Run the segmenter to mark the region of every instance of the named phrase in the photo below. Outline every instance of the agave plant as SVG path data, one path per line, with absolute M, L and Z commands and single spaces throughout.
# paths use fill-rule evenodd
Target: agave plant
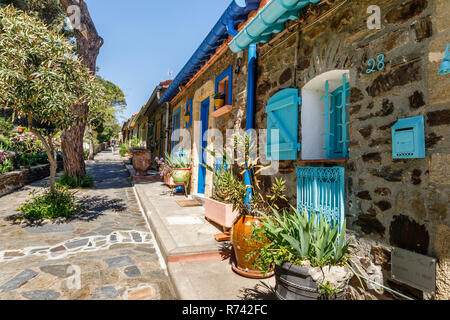
M 327 266 L 344 265 L 348 258 L 348 252 L 349 244 L 345 241 L 346 223 L 345 221 L 340 231 L 338 225 L 334 226 L 323 218 L 321 214 L 316 213 L 310 214 L 306 210 L 300 211 L 293 207 L 291 211 L 284 209 L 281 213 L 273 209 L 272 217 L 260 211 L 262 217 L 262 227 L 254 229 L 252 236 L 253 241 L 261 242 L 265 244 L 260 251 L 252 253 L 252 257 L 256 257 L 255 266 L 262 267 L 273 264 L 280 264 L 284 262 L 289 262 L 300 265 L 307 260 L 311 266 Z
M 178 154 L 172 155 L 172 156 L 167 153 L 166 154 L 166 162 L 171 168 L 176 169 L 186 169 L 191 167 L 191 160 L 190 156 L 185 154 L 183 155 Z

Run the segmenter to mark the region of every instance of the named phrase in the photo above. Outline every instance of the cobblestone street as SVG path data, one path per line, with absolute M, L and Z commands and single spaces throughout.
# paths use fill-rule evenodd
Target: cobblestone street
M 118 156 L 106 151 L 97 155 L 94 162 L 87 164 L 88 170 L 95 180 L 95 188 L 77 191 L 78 203 L 84 207 L 84 212 L 66 223 L 56 224 L 49 223 L 36 226 L 24 226 L 17 223 L 11 217 L 17 214 L 16 210 L 29 196 L 29 192 L 42 187 L 42 181 L 0 198 L 0 299 L 36 299 L 40 300 L 69 299 L 160 299 L 169 300 L 175 298 L 167 273 L 165 264 L 146 221 L 141 212 L 127 172 Z

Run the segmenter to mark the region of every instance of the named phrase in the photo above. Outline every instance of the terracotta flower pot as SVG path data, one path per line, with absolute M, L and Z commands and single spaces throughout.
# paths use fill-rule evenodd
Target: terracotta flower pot
M 171 174 L 168 174 L 164 176 L 164 184 L 168 186 L 169 186 L 176 184 L 174 182 Z
M 265 244 L 261 243 L 255 243 L 254 241 L 250 241 L 254 225 L 261 226 L 260 218 L 249 216 L 241 216 L 233 226 L 232 240 L 236 261 L 236 265 L 233 265 L 233 270 L 237 273 L 245 277 L 259 279 L 271 277 L 274 274 L 273 269 L 266 274 L 253 266 L 255 258 L 247 259 L 247 255 L 260 249 Z
M 172 177 L 174 182 L 177 183 L 185 183 L 189 181 L 191 174 L 191 169 L 189 168 L 182 168 L 184 169 L 177 168 L 173 168 Z
M 204 206 L 205 210 L 205 215 L 206 219 L 210 220 L 216 223 L 226 229 L 231 229 L 234 223 L 239 216 L 239 211 L 233 211 L 233 207 L 232 204 L 228 204 L 220 202 L 210 198 L 205 198 L 205 202 Z
M 132 160 L 133 167 L 136 171 L 136 175 L 139 176 L 147 176 L 147 171 L 150 169 L 152 160 L 151 153 L 149 150 L 133 150 L 133 162 Z

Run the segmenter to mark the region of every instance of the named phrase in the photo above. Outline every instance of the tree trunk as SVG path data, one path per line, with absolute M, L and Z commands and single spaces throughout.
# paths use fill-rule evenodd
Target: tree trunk
M 74 29 L 77 45 L 77 52 L 83 63 L 92 73 L 95 73 L 96 61 L 100 49 L 103 44 L 103 39 L 99 36 L 89 13 L 88 8 L 84 0 L 61 0 L 61 3 L 71 16 L 73 13 L 73 6 L 79 7 L 80 16 L 80 26 Z M 86 125 L 86 119 L 82 122 L 77 124 L 63 132 L 62 137 L 62 150 L 64 162 L 64 171 L 69 175 L 82 177 L 86 175 L 86 171 L 84 159 L 83 141 Z M 86 103 L 81 105 L 74 106 L 78 115 L 85 119 L 87 118 L 89 107 Z
M 94 137 L 93 132 L 92 125 L 90 122 L 88 126 L 89 134 L 90 143 L 89 148 L 89 155 L 88 159 L 90 160 L 94 160 L 95 155 L 94 144 Z
M 55 190 L 56 181 L 57 165 L 56 154 L 54 154 L 53 159 L 51 158 L 49 158 L 50 166 L 50 189 L 53 193 Z

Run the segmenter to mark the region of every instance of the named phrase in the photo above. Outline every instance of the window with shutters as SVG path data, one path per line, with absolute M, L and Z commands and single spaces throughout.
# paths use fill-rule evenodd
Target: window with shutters
M 300 147 L 298 140 L 298 121 L 299 103 L 300 101 L 298 89 L 289 88 L 281 91 L 276 94 L 269 100 L 266 108 L 267 116 L 267 134 L 266 157 L 269 160 L 275 161 L 280 160 L 297 160 Z
M 344 70 L 335 70 L 323 74 L 310 81 L 302 90 L 302 110 L 301 114 L 302 138 L 302 160 L 315 160 L 348 159 L 349 131 L 349 116 L 350 88 L 348 71 Z

